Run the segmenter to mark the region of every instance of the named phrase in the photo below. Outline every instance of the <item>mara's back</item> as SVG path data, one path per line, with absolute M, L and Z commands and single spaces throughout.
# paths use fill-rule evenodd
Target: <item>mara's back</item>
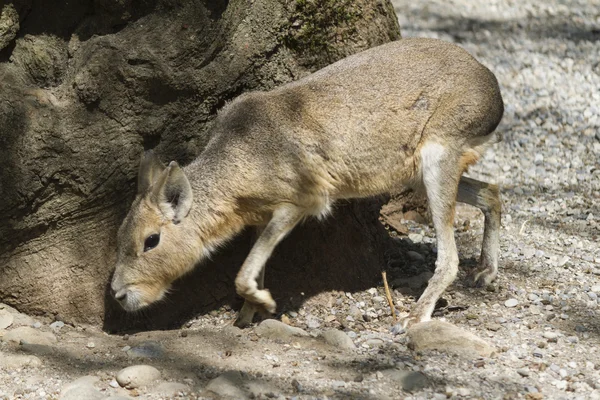
M 326 191 L 330 197 L 354 197 L 384 192 L 396 185 L 413 179 L 418 167 L 418 149 L 430 139 L 465 150 L 480 145 L 485 137 L 493 131 L 501 119 L 503 107 L 497 81 L 491 72 L 458 46 L 434 39 L 404 39 L 365 51 L 337 62 L 305 78 L 270 91 L 245 94 L 224 108 L 217 119 L 215 139 L 211 146 L 222 155 L 234 148 L 235 157 L 250 161 L 254 154 L 261 166 L 255 170 L 279 175 L 276 180 L 287 182 L 304 179 L 302 190 Z

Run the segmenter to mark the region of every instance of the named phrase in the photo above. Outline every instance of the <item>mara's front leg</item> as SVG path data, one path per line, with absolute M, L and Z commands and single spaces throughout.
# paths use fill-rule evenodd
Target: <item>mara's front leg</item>
M 290 204 L 286 204 L 281 206 L 274 211 L 271 219 L 260 235 L 243 264 L 235 280 L 237 294 L 245 298 L 245 302 L 234 324 L 239 327 L 244 327 L 250 324 L 257 310 L 273 314 L 276 309 L 276 304 L 268 290 L 264 288 L 264 270 L 266 262 L 279 242 L 290 232 L 303 216 L 302 209 Z

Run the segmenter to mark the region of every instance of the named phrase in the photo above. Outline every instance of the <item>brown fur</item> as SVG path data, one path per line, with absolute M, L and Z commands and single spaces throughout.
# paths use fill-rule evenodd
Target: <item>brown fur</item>
M 459 178 L 464 170 L 477 161 L 490 141 L 503 113 L 503 106 L 497 82 L 493 74 L 462 49 L 452 44 L 430 39 L 404 39 L 349 57 L 298 81 L 270 91 L 244 94 L 222 109 L 211 127 L 212 138 L 199 158 L 183 169 L 173 163 L 166 168 L 152 155 L 145 156 L 140 169 L 139 194 L 119 233 L 118 261 L 112 287 L 126 309 L 137 309 L 161 298 L 172 281 L 188 271 L 213 248 L 236 234 L 248 225 L 263 226 L 263 231 L 236 279 L 237 291 L 248 300 L 239 321 L 240 325 L 248 323 L 257 309 L 273 311 L 275 304 L 262 286 L 263 267 L 274 247 L 302 218 L 327 215 L 335 200 L 370 196 L 411 187 L 426 189 L 435 222 L 440 251 L 436 275 L 411 316 L 415 320 L 426 320 L 432 312 L 432 304 L 453 278 L 458 259 L 450 226 L 457 192 L 474 185 Z M 487 208 L 490 190 L 479 188 L 484 195 L 465 196 L 472 204 Z M 142 251 L 147 235 L 159 232 L 161 243 L 152 250 Z M 489 231 L 489 243 L 495 243 L 495 232 Z

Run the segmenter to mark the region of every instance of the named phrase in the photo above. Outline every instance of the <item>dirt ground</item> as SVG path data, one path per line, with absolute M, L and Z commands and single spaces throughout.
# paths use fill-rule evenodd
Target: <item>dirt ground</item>
M 281 310 L 276 317 L 283 324 L 263 323 L 241 331 L 232 325 L 236 312 L 225 307 L 194 319 L 178 330 L 109 335 L 96 327 L 64 324 L 59 318 L 33 318 L 0 304 L 0 399 L 211 398 L 340 399 L 443 399 L 447 398 L 600 399 L 600 249 L 599 238 L 600 202 L 599 181 L 600 138 L 598 134 L 600 99 L 592 94 L 600 81 L 598 36 L 596 32 L 600 6 L 574 2 L 568 4 L 498 1 L 486 8 L 464 0 L 450 3 L 394 1 L 405 36 L 432 36 L 458 42 L 496 71 L 508 107 L 503 124 L 498 128 L 505 138 L 470 172 L 473 176 L 501 183 L 504 206 L 501 240 L 501 266 L 498 280 L 486 289 L 471 289 L 461 283 L 467 271 L 476 264 L 482 236 L 482 215 L 467 206 L 458 206 L 455 227 L 461 263 L 459 278 L 444 295 L 433 318 L 447 321 L 461 329 L 461 338 L 471 333 L 486 341 L 493 354 L 473 354 L 473 342 L 464 342 L 458 354 L 445 344 L 438 350 L 421 350 L 409 341 L 408 334 L 394 327 L 382 285 L 359 292 L 325 292 L 306 300 L 300 309 Z M 397 249 L 389 255 L 388 277 L 398 312 L 408 312 L 432 272 L 436 253 L 434 233 L 425 216 L 413 214 L 396 216 L 391 235 L 397 238 Z M 123 368 L 148 364 L 154 368 L 123 371 Z M 549 110 L 545 105 L 549 99 L 561 108 Z

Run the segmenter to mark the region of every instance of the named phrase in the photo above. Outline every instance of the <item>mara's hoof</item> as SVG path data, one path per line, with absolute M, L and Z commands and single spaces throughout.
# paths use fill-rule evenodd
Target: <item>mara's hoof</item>
M 243 306 L 239 313 L 237 318 L 234 323 L 234 327 L 235 326 L 239 328 L 244 328 L 248 326 L 253 322 L 254 316 L 258 308 L 253 304 L 247 301 L 245 301 Z
M 408 316 L 401 319 L 398 325 L 405 329 L 406 330 L 415 325 L 421 322 L 427 321 L 431 319 L 417 315 L 409 314 Z
M 273 299 L 268 289 L 262 289 L 264 290 L 259 290 L 254 294 L 253 299 L 253 303 L 260 309 L 262 309 L 268 313 L 275 314 L 276 310 L 276 303 Z
M 497 275 L 497 270 L 492 267 L 488 266 L 481 266 L 472 270 L 469 274 L 467 278 L 467 284 L 472 287 L 482 288 L 487 286 L 492 283 L 495 279 Z

